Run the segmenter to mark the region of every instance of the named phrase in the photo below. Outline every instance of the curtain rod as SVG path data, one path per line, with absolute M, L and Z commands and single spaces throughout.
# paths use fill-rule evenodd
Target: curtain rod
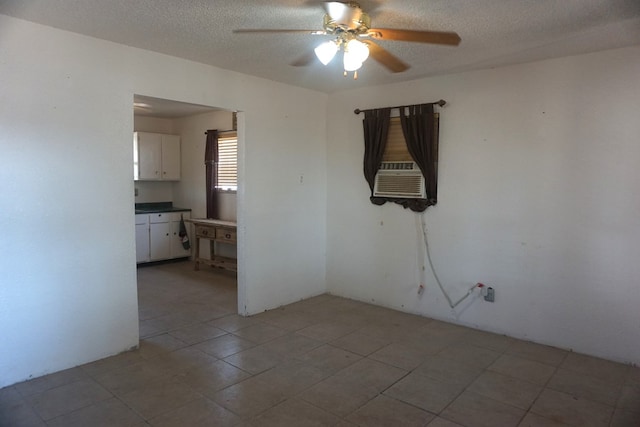
M 440 106 L 441 107 L 445 105 L 446 103 L 447 102 L 441 99 L 440 101 L 429 103 L 432 104 L 436 104 Z M 398 109 L 412 106 L 410 105 L 401 105 L 403 106 L 387 107 L 393 109 Z M 355 109 L 354 112 L 356 115 L 366 111 L 370 111 L 373 109 L 367 110 L 365 110 Z M 421 105 L 419 104 L 413 104 L 416 105 Z
M 237 130 L 233 130 L 234 129 L 230 130 L 224 130 L 218 131 L 218 133 L 222 133 L 237 132 Z M 208 131 L 204 131 L 206 132 L 203 134 L 207 135 L 208 133 Z

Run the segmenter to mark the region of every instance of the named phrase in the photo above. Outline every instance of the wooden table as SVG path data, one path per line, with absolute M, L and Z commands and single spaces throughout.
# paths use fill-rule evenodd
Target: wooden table
M 195 227 L 195 250 L 194 254 L 195 270 L 199 270 L 200 263 L 237 272 L 237 259 L 233 258 L 216 255 L 215 250 L 215 242 L 221 242 L 235 245 L 237 241 L 236 238 L 237 226 L 236 222 L 211 219 L 202 219 L 195 218 L 191 219 L 185 219 L 185 222 L 193 223 Z M 200 239 L 206 239 L 213 243 L 211 246 L 211 255 L 209 259 L 200 257 Z

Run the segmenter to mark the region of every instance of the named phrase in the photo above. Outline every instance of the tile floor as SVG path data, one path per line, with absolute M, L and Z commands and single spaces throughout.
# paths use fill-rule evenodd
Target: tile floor
M 140 349 L 22 383 L 0 390 L 0 426 L 344 426 L 417 426 L 442 427 L 467 426 L 640 426 L 640 369 L 595 358 L 457 326 L 325 294 L 245 319 L 236 314 L 235 277 L 206 268 L 194 273 L 191 263 L 186 262 L 139 268 Z

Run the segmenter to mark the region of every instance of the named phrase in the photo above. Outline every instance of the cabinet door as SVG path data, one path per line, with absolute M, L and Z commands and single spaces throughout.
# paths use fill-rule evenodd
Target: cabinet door
M 184 213 L 172 213 L 171 230 L 171 254 L 173 258 L 188 257 L 191 253 L 191 249 L 184 249 L 182 242 L 182 240 L 179 235 L 180 225 L 180 215 L 182 214 L 182 216 L 185 220 L 190 218 L 190 212 L 182 212 Z M 190 232 L 188 223 L 184 225 L 187 227 L 187 234 L 191 245 L 193 245 L 194 240 L 193 240 Z
M 151 261 L 167 259 L 171 258 L 170 224 L 170 222 L 166 222 L 162 223 L 151 223 L 149 227 L 150 229 L 150 259 Z
M 150 251 L 149 230 L 149 226 L 146 222 L 142 224 L 136 224 L 135 227 L 136 249 L 136 263 L 148 262 L 150 259 Z
M 162 135 L 162 143 L 161 147 L 162 151 L 162 180 L 172 180 L 176 181 L 180 179 L 181 166 L 180 137 L 176 135 Z
M 138 171 L 138 180 L 158 180 L 162 179 L 162 135 L 160 134 L 137 132 L 136 135 L 137 149 Z

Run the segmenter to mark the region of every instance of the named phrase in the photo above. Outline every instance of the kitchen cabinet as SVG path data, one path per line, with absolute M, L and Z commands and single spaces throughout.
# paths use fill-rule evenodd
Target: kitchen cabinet
M 171 258 L 171 247 L 170 224 L 170 213 L 155 213 L 149 215 L 150 260 L 153 261 L 167 259 Z
M 176 135 L 142 132 L 134 132 L 134 180 L 141 181 L 149 180 L 154 181 L 176 181 L 180 180 L 181 169 L 180 150 L 180 136 Z
M 171 240 L 170 244 L 171 246 L 171 258 L 189 257 L 191 253 L 191 249 L 184 249 L 179 233 L 180 233 L 180 223 L 181 215 L 184 220 L 190 219 L 190 212 L 183 212 L 179 213 L 172 213 L 171 216 L 170 226 Z
M 191 249 L 185 249 L 182 245 L 182 240 L 179 235 L 181 215 L 187 221 L 190 217 L 190 212 L 186 211 L 180 212 L 159 212 L 147 214 L 140 214 L 136 215 L 136 259 L 138 263 L 165 260 L 177 258 L 189 257 L 191 253 Z
M 149 214 L 135 215 L 136 261 L 136 263 L 149 262 L 150 249 L 149 244 L 150 244 L 149 237 Z

